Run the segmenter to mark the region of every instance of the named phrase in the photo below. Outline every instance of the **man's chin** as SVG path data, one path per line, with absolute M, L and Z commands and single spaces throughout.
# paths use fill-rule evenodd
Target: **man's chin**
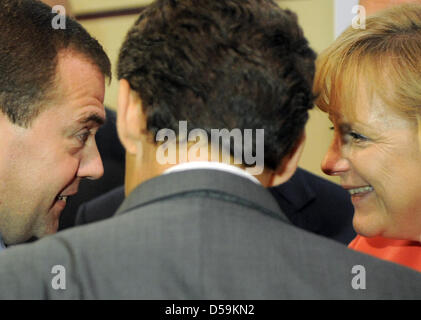
M 59 221 L 60 215 L 62 210 L 57 208 L 55 205 L 48 213 L 47 219 L 44 220 L 43 225 L 39 227 L 37 232 L 35 232 L 34 236 L 38 238 L 41 238 L 50 235 L 54 234 L 58 231 L 59 225 Z
M 38 232 L 33 236 L 35 239 L 39 239 L 44 237 L 47 236 L 57 233 L 58 227 L 58 220 L 57 222 L 53 222 L 43 230 L 39 232 Z
M 34 242 L 38 240 L 38 237 L 34 236 L 30 237 L 27 241 L 26 239 L 25 243 L 30 243 Z
M 46 229 L 45 234 L 45 236 L 57 233 L 59 225 L 59 216 L 61 215 L 58 215 L 58 217 L 52 221 L 51 222 Z

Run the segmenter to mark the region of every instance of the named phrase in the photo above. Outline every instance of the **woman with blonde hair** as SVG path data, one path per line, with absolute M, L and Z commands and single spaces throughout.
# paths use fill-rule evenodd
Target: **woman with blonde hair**
M 316 105 L 322 110 L 328 113 L 334 127 L 334 138 L 322 164 L 323 171 L 327 174 L 340 177 L 341 185 L 350 192 L 355 211 L 353 221 L 354 228 L 359 235 L 350 243 L 350 248 L 410 267 L 421 272 L 421 5 L 406 4 L 382 11 L 368 18 L 366 22 L 366 29 L 348 29 L 326 50 L 318 58 L 314 91 L 317 95 Z

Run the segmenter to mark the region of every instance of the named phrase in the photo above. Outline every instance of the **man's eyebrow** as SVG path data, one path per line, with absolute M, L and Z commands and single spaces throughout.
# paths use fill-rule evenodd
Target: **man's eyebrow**
M 96 113 L 92 113 L 87 116 L 79 120 L 79 123 L 84 124 L 86 124 L 90 122 L 94 122 L 98 124 L 100 126 L 104 125 L 106 121 L 107 120 L 98 114 Z

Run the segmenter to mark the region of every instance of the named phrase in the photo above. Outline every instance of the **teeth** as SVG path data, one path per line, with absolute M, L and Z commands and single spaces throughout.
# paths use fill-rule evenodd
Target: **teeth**
M 360 193 L 372 191 L 374 190 L 373 187 L 369 186 L 364 186 L 366 187 L 363 187 L 351 189 L 348 190 L 351 195 L 357 194 Z
M 58 200 L 61 201 L 62 201 L 66 202 L 68 197 L 66 196 L 58 196 Z

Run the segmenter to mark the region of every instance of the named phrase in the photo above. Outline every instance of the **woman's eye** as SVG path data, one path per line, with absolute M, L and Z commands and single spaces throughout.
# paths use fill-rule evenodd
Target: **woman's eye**
M 353 142 L 360 142 L 367 141 L 368 139 L 368 138 L 362 135 L 355 132 L 351 132 L 353 131 L 349 132 L 348 134 L 351 138 Z

